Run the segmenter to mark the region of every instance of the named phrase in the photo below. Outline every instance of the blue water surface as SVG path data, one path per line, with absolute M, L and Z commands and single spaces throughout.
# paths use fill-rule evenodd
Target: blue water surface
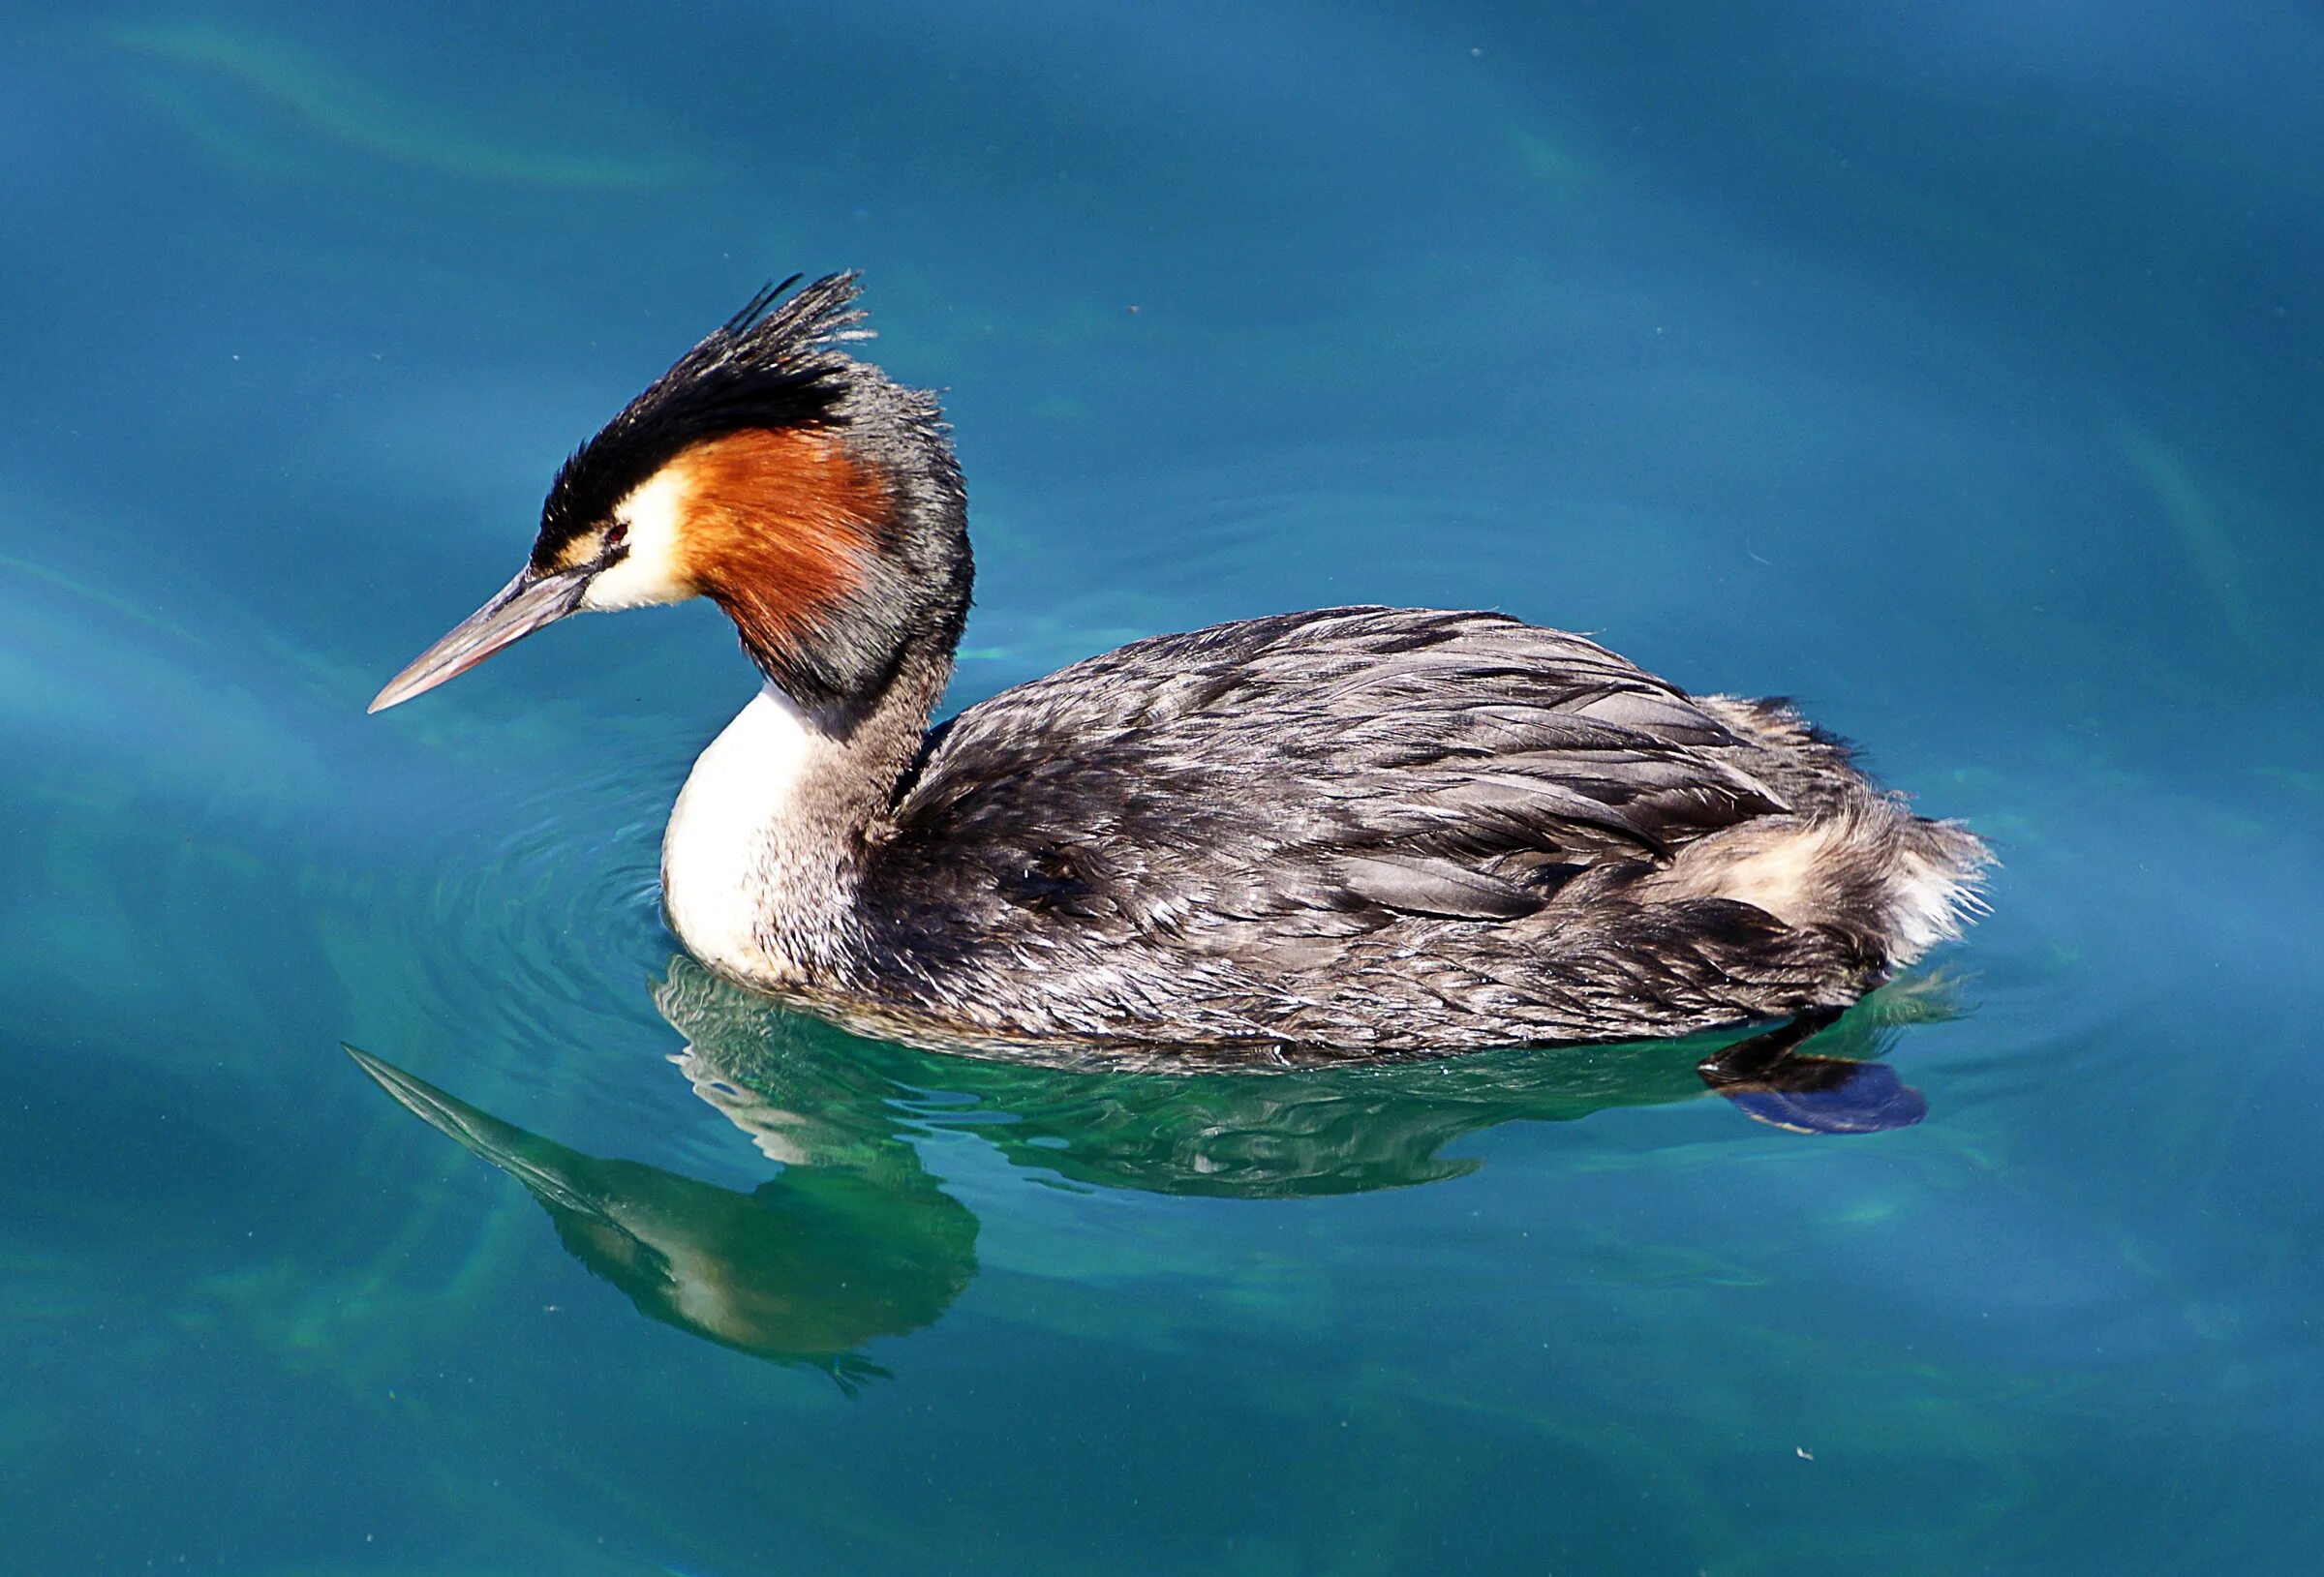
M 567 1574 L 2301 1572 L 2324 1568 L 2318 909 L 2324 376 L 2324 17 L 2288 0 L 1228 5 L 124 6 L 102 2 L 0 23 L 0 1570 Z M 1139 634 L 1333 601 L 1487 606 L 1591 632 L 1690 687 L 1794 695 L 1931 813 L 1966 817 L 2001 853 L 1989 919 L 1814 1047 L 1886 1060 L 1928 1115 L 1878 1134 L 1797 1135 L 1706 1090 L 1697 1043 L 1239 1080 L 1039 1072 L 885 1047 L 775 1013 L 676 960 L 654 887 L 659 826 L 689 761 L 755 682 L 714 609 L 573 622 L 403 710 L 366 719 L 378 684 L 515 568 L 557 461 L 770 276 L 862 267 L 886 366 L 945 395 L 969 478 L 980 578 L 955 705 Z

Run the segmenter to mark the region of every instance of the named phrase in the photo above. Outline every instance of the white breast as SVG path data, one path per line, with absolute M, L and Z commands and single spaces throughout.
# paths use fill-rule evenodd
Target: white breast
M 662 857 L 663 896 L 669 923 L 690 952 L 715 968 L 739 978 L 778 983 L 797 978 L 800 966 L 781 944 L 782 917 L 775 906 L 810 873 L 792 868 L 800 853 L 790 833 L 806 786 L 835 745 L 789 698 L 769 684 L 700 755 L 676 803 L 665 835 Z

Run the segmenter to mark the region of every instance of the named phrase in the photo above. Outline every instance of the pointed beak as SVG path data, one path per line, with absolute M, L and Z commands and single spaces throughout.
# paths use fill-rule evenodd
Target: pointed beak
M 588 1158 L 500 1120 L 343 1042 L 342 1048 L 399 1104 L 468 1150 L 512 1175 L 539 1198 L 592 1218 L 612 1224 L 575 1163 L 587 1164 Z
M 523 570 L 485 604 L 426 650 L 384 686 L 366 710 L 374 713 L 410 699 L 468 670 L 497 651 L 576 610 L 596 565 L 544 573 Z

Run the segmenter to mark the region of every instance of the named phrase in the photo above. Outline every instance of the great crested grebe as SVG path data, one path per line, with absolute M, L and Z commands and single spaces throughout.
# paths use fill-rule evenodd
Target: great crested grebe
M 765 684 L 693 766 L 664 835 L 662 895 L 671 928 L 703 962 L 737 980 L 906 1037 L 969 1044 L 1055 1041 L 1218 1053 L 1410 1053 L 1671 1034 L 1842 1007 L 1957 929 L 1988 855 L 1965 828 L 1916 817 L 1850 767 L 1846 749 L 1779 702 L 1691 695 L 1582 638 L 1493 613 L 1352 607 L 1261 618 L 1141 640 L 1001 693 L 929 730 L 970 603 L 971 570 L 963 482 L 936 404 L 841 349 L 865 337 L 851 272 L 763 292 L 682 357 L 565 463 L 549 491 L 529 562 L 506 587 L 385 685 L 371 711 L 408 700 L 566 614 L 711 597 L 730 616 Z

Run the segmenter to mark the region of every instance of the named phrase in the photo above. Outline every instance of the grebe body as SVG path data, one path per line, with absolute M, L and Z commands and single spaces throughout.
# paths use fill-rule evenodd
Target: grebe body
M 994 696 L 930 731 L 967 611 L 971 574 L 961 479 L 935 406 L 841 349 L 861 333 L 851 275 L 775 300 L 769 291 L 687 354 L 564 466 L 525 571 L 386 686 L 373 710 L 408 699 L 565 613 L 712 597 L 732 617 L 765 685 L 695 764 L 673 811 L 661 861 L 666 917 L 690 953 L 730 978 L 937 1040 L 1379 1055 L 1673 1034 L 1843 1006 L 1958 929 L 1987 854 L 1966 829 L 1915 816 L 1783 703 L 1691 695 L 1580 637 L 1490 613 L 1359 607 L 1282 615 L 1139 641 Z

